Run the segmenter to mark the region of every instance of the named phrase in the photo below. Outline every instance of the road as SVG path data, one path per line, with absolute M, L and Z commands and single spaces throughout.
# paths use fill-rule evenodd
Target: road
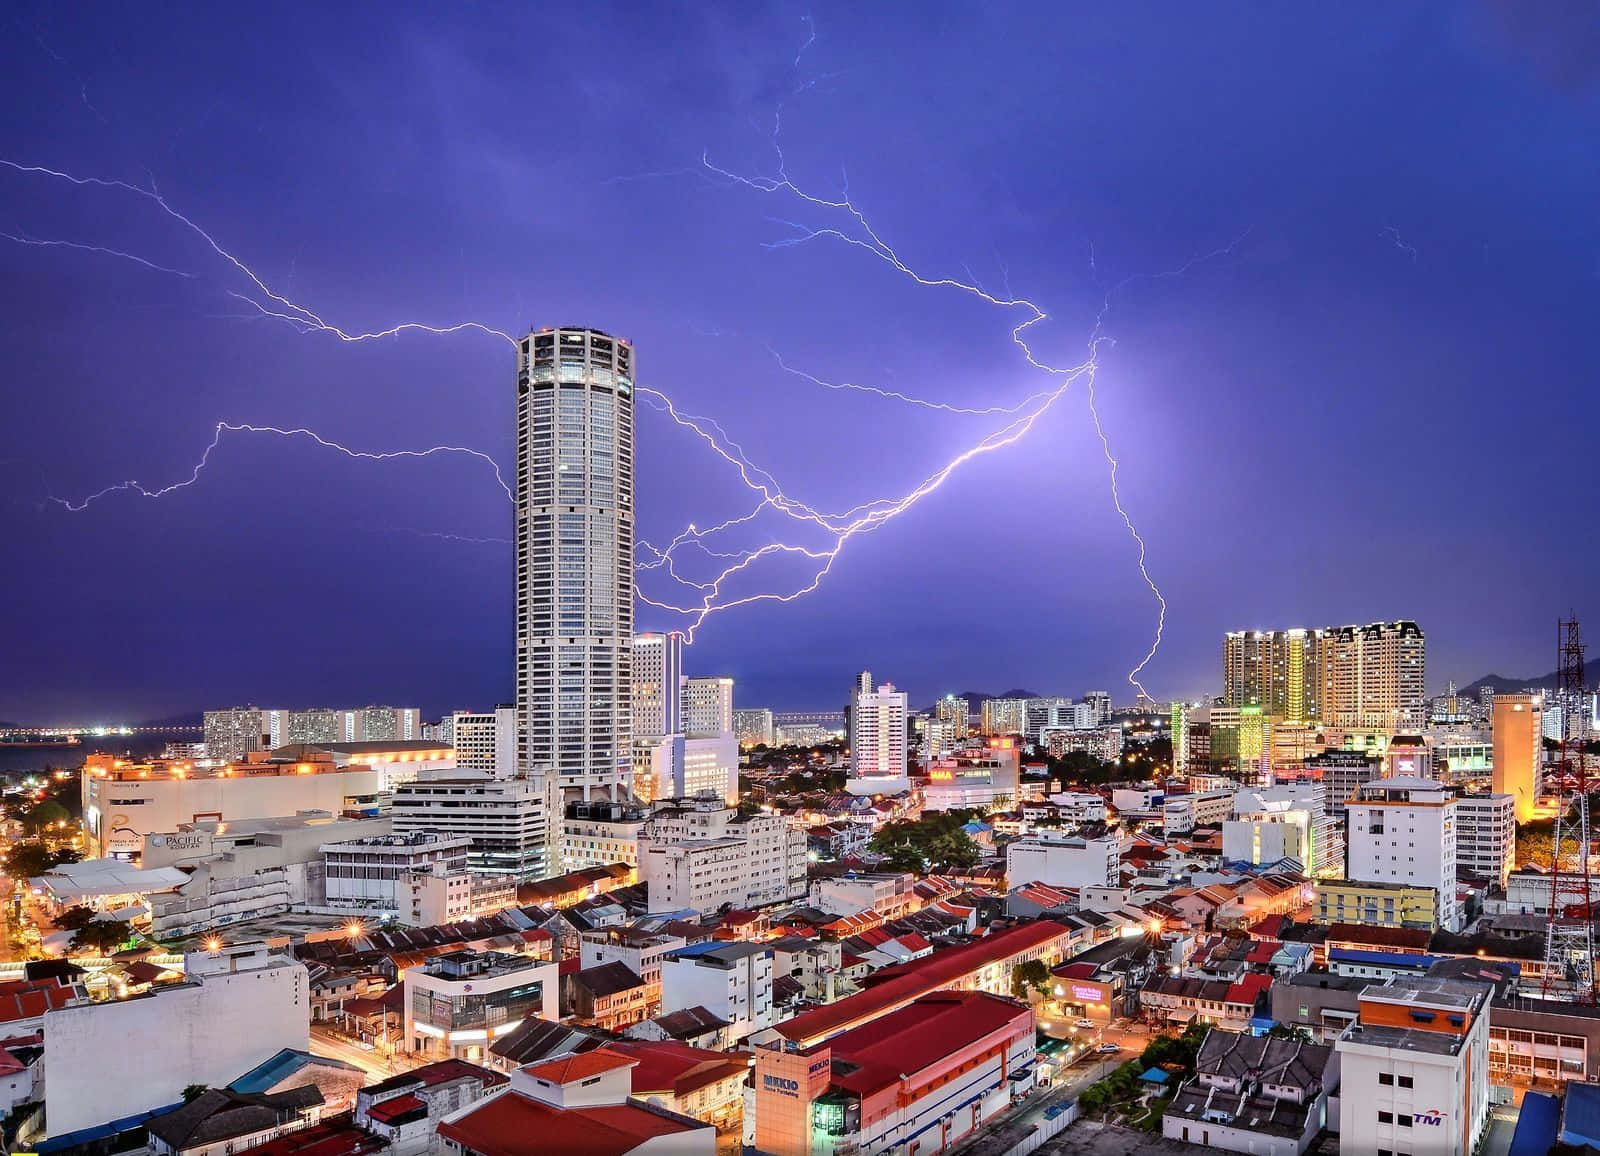
M 410 1070 L 414 1066 L 403 1057 L 397 1057 L 392 1062 L 376 1050 L 367 1050 L 348 1037 L 334 1033 L 318 1025 L 311 1028 L 310 1050 L 313 1054 L 342 1061 L 358 1067 L 372 1076 L 381 1079 Z

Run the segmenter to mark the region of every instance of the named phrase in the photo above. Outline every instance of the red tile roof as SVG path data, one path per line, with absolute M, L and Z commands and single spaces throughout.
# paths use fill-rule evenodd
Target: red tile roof
M 47 1010 L 63 1007 L 77 996 L 73 988 L 60 986 L 54 979 L 42 981 L 14 981 L 0 985 L 0 1025 L 22 1020 L 41 1018 Z
M 920 998 L 912 1004 L 831 1039 L 828 1043 L 834 1061 L 843 1060 L 856 1067 L 853 1072 L 832 1075 L 831 1084 L 864 1096 L 904 1082 L 911 1089 L 918 1085 L 920 1071 L 945 1063 L 952 1056 L 990 1036 L 1008 1029 L 1032 1034 L 1032 1012 L 1020 1003 L 977 991 L 943 991 Z
M 603 1050 L 614 1051 L 638 1063 L 631 1073 L 633 1094 L 640 1097 L 653 1093 L 669 1093 L 676 1096 L 684 1096 L 718 1081 L 747 1075 L 750 1067 L 747 1053 L 727 1053 L 696 1048 L 676 1041 L 645 1041 L 623 1040 L 608 1043 Z
M 960 982 L 985 966 L 1038 947 L 1058 938 L 1064 944 L 1071 933 L 1067 925 L 1044 920 L 1024 924 L 959 947 L 949 948 L 878 973 L 891 976 L 864 991 L 804 1013 L 776 1025 L 776 1030 L 788 1039 L 806 1046 L 901 1007 L 924 995 Z
M 301 1130 L 290 1132 L 266 1143 L 249 1149 L 254 1156 L 366 1156 L 388 1146 L 387 1140 L 352 1125 L 345 1119 L 320 1123 Z
M 593 1051 L 562 1057 L 526 1067 L 520 1070 L 530 1075 L 554 1084 L 565 1084 L 628 1066 L 636 1061 L 628 1056 L 602 1048 Z
M 416 1110 L 426 1108 L 424 1102 L 417 1096 L 408 1094 L 385 1100 L 371 1106 L 367 1113 L 370 1118 L 381 1123 L 390 1123 L 397 1117 Z
M 1229 987 L 1224 1003 L 1232 1004 L 1254 1005 L 1261 994 L 1272 986 L 1272 976 L 1260 974 L 1247 974 Z
M 561 1110 L 512 1091 L 487 1100 L 466 1116 L 440 1125 L 437 1134 L 483 1156 L 548 1156 L 557 1152 L 565 1156 L 624 1156 L 652 1139 L 695 1130 L 688 1121 L 633 1104 Z

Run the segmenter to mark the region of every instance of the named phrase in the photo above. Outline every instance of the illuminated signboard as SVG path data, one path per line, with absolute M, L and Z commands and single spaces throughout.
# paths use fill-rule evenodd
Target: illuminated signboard
M 1104 999 L 1104 992 L 1098 987 L 1074 984 L 1071 989 L 1073 998 L 1084 1003 L 1098 1003 Z

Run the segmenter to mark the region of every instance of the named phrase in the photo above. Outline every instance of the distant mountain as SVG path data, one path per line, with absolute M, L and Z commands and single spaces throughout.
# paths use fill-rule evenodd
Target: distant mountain
M 1497 694 L 1506 694 L 1517 693 L 1527 688 L 1552 689 L 1557 685 L 1557 672 L 1553 672 L 1534 678 L 1521 678 L 1501 676 L 1497 674 L 1486 675 L 1467 685 L 1458 689 L 1458 694 L 1465 697 L 1476 697 L 1482 688 L 1489 687 Z
M 1036 692 L 1022 689 L 1012 689 L 999 694 L 990 694 L 986 692 L 964 691 L 955 696 L 967 700 L 970 715 L 976 716 L 981 710 L 982 703 L 995 699 L 1030 698 L 1042 697 Z M 931 713 L 935 706 L 931 705 L 923 710 Z
M 203 720 L 202 713 L 197 711 L 189 713 L 143 721 L 136 725 L 145 728 L 157 729 L 171 727 L 185 727 L 201 725 Z

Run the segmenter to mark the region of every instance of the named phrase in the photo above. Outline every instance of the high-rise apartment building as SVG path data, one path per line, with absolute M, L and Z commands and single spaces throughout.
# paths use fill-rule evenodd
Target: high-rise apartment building
M 688 738 L 713 737 L 733 733 L 733 679 L 724 677 L 692 677 L 683 679 L 682 691 L 683 731 Z
M 576 799 L 624 799 L 630 794 L 634 530 L 634 352 L 630 343 L 595 329 L 575 327 L 532 331 L 518 343 L 516 554 L 517 570 L 516 679 L 519 728 L 518 767 L 524 776 L 554 774 L 565 796 Z
M 1024 731 L 1026 720 L 1026 699 L 1013 698 L 1009 699 L 991 699 L 983 701 L 980 712 L 981 731 L 987 736 L 1021 735 Z
M 1493 746 L 1492 791 L 1498 794 L 1510 794 L 1515 799 L 1515 815 L 1518 822 L 1527 822 L 1533 818 L 1537 799 L 1542 789 L 1542 696 L 1538 694 L 1494 695 L 1492 702 L 1492 740 Z
M 268 716 L 274 713 L 250 706 L 203 711 L 203 733 L 209 759 L 232 762 L 242 760 L 247 753 L 267 748 L 271 741 Z
M 776 739 L 773 712 L 767 708 L 751 708 L 733 711 L 733 720 L 734 732 L 738 742 L 744 746 L 773 745 Z
M 908 696 L 886 682 L 874 691 L 857 688 L 851 699 L 851 768 L 845 789 L 854 794 L 898 794 L 909 790 L 907 767 L 907 730 Z
M 635 739 L 651 739 L 683 732 L 682 696 L 683 692 L 682 649 L 684 636 L 679 632 L 635 634 L 632 641 L 632 671 L 631 704 L 632 734 Z
M 966 697 L 948 693 L 936 703 L 934 716 L 937 720 L 951 724 L 953 739 L 958 742 L 965 740 L 969 732 L 969 704 Z
M 1109 692 L 1101 690 L 1087 692 L 1082 700 L 1091 707 L 1094 713 L 1094 719 L 1089 725 L 1095 726 L 1102 725 L 1110 720 L 1113 712 L 1112 698 Z
M 1425 641 L 1421 628 L 1412 620 L 1330 628 L 1322 633 L 1320 667 L 1321 722 L 1339 727 L 1384 729 L 1390 732 L 1421 729 L 1427 713 Z
M 1036 745 L 1042 742 L 1042 731 L 1049 726 L 1053 711 L 1072 706 L 1071 699 L 1062 697 L 1038 697 L 1024 700 L 1023 717 L 1023 737 L 1031 743 Z
M 1224 641 L 1224 705 L 1260 707 L 1269 716 L 1295 722 L 1314 721 L 1320 717 L 1319 697 L 1320 655 L 1323 634 L 1321 630 L 1294 629 L 1286 630 L 1229 632 Z
M 1458 865 L 1462 873 L 1470 878 L 1490 881 L 1503 889 L 1515 861 L 1515 800 L 1510 794 L 1464 793 L 1457 797 L 1458 836 L 1457 841 Z

